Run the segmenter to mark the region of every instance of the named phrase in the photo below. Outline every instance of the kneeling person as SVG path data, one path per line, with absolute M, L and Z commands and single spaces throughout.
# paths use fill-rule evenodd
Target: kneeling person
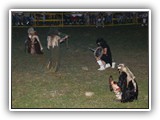
M 107 68 L 112 66 L 112 56 L 111 51 L 109 46 L 103 38 L 98 38 L 100 39 L 97 39 L 96 43 L 98 47 L 98 48 L 102 48 L 102 55 L 98 57 L 95 56 L 97 62 L 100 67 L 98 70 L 105 70 Z
M 123 64 L 119 64 L 118 66 L 119 76 L 118 82 L 113 81 L 112 75 L 111 77 L 110 75 L 109 82 L 111 92 L 113 90 L 116 96 L 116 98 L 122 102 L 132 102 L 133 100 L 137 100 L 138 98 L 138 85 L 135 79 L 135 77 L 128 67 Z

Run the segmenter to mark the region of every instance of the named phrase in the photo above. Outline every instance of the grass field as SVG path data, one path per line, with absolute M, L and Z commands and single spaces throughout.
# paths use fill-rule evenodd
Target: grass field
M 49 51 L 47 50 L 46 43 L 47 33 L 49 30 L 49 28 L 36 28 L 43 46 L 44 48 L 44 55 L 31 55 L 24 52 L 24 42 L 27 36 L 27 28 L 12 28 L 12 43 L 11 70 L 12 74 L 11 85 L 11 104 L 13 109 L 24 108 L 53 108 L 51 109 L 60 108 L 90 108 L 119 109 L 149 109 L 149 65 L 148 28 L 139 26 L 116 26 L 114 27 L 96 28 L 92 27 L 76 28 L 63 28 L 62 32 L 69 34 L 71 36 L 69 40 L 69 49 L 66 49 L 65 44 L 61 44 L 61 62 L 59 71 L 57 73 L 47 70 L 46 67 L 49 57 Z M 138 100 L 130 103 L 121 103 L 116 101 L 114 93 L 109 91 L 108 83 L 108 79 L 111 74 L 116 81 L 118 78 L 118 74 L 117 69 L 110 68 L 103 71 L 98 71 L 99 66 L 97 64 L 95 60 L 92 52 L 88 50 L 88 47 L 96 48 L 95 40 L 99 37 L 103 37 L 107 41 L 111 48 L 113 60 L 117 63 L 125 63 L 131 70 L 135 74 L 139 87 L 139 95 Z M 85 92 L 94 92 L 93 96 L 89 97 L 85 96 Z

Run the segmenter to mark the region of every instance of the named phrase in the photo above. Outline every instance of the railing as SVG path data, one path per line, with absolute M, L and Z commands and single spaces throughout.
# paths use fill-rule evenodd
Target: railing
M 32 12 L 28 13 L 26 12 L 22 12 L 24 13 L 19 15 L 16 13 L 12 13 L 12 26 L 15 27 L 26 26 L 45 27 L 86 27 L 94 27 L 99 25 L 104 27 L 107 26 L 126 25 L 132 25 L 139 24 L 142 22 L 142 18 L 140 15 L 145 13 L 137 13 L 129 12 L 123 13 L 125 12 L 120 13 L 116 12 L 110 14 L 101 12 L 102 13 L 90 12 L 75 12 L 77 13 L 69 12 L 70 13 L 62 12 L 58 12 L 54 13 L 50 12 Z

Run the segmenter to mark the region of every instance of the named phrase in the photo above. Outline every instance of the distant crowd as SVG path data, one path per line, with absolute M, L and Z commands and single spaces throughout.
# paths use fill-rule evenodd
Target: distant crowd
M 43 25 L 49 26 L 52 25 L 62 25 L 60 24 L 67 25 L 95 25 L 96 27 L 101 26 L 103 26 L 107 24 L 118 24 L 137 23 L 147 23 L 148 21 L 148 13 L 146 12 L 83 12 L 61 13 L 42 12 L 38 12 L 34 13 L 30 12 L 12 12 L 12 25 L 15 26 L 20 26 Z

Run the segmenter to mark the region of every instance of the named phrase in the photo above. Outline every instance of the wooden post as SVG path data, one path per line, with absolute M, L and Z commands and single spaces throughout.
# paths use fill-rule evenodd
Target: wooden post
M 69 43 L 68 37 L 66 41 L 65 40 L 66 44 L 66 48 L 68 49 L 69 47 L 69 45 L 68 41 Z

